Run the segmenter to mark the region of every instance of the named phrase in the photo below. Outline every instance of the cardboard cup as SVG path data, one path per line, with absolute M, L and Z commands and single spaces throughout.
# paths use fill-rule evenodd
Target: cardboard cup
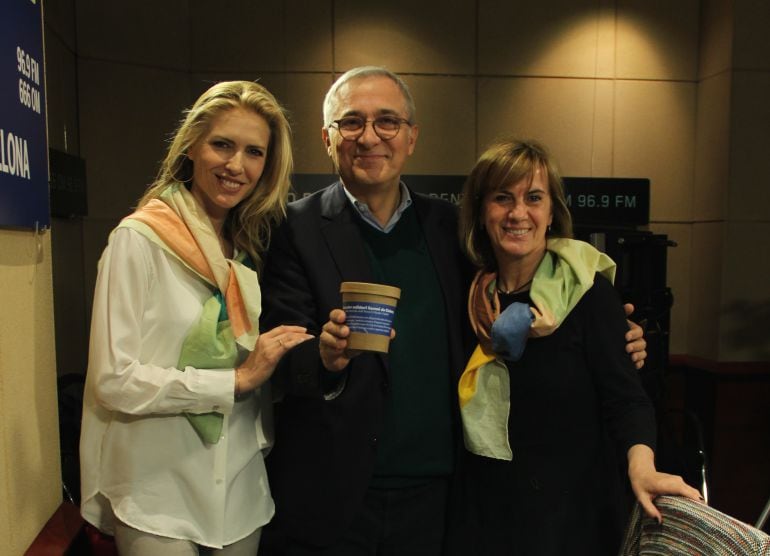
M 378 284 L 358 282 L 343 282 L 340 287 L 343 302 L 342 307 L 346 314 L 346 324 L 350 330 L 350 335 L 348 339 L 348 349 L 387 353 L 389 348 L 391 330 L 397 302 L 400 297 L 400 288 Z

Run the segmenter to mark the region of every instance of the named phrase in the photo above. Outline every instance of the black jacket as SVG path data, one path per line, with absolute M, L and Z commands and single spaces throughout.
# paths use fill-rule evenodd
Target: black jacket
M 346 531 L 362 502 L 373 473 L 377 439 L 382 423 L 384 401 L 388 395 L 388 356 L 367 353 L 355 358 L 340 376 L 325 371 L 320 364 L 317 339 L 303 343 L 283 358 L 272 382 L 284 398 L 275 406 L 275 446 L 267 459 L 268 473 L 277 512 L 272 526 L 294 540 L 318 546 L 331 545 Z M 332 309 L 341 307 L 340 282 L 373 280 L 355 214 L 339 181 L 321 191 L 289 205 L 287 219 L 274 233 L 262 276 L 263 331 L 284 323 L 306 326 L 309 332 L 318 336 Z M 447 202 L 410 192 L 441 286 L 446 309 L 450 368 L 453 391 L 466 361 L 469 338 L 465 308 L 470 269 L 458 246 L 456 207 Z M 345 386 L 334 399 L 325 399 L 323 394 L 339 386 L 342 379 Z

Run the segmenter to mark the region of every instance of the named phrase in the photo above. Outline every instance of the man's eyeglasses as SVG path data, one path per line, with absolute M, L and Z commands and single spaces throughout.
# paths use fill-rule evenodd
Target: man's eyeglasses
M 344 140 L 354 141 L 363 135 L 366 125 L 371 122 L 374 131 L 381 140 L 389 140 L 394 138 L 398 133 L 403 124 L 411 125 L 407 119 L 391 115 L 382 115 L 370 121 L 358 116 L 349 116 L 333 121 L 328 127 L 337 129 Z

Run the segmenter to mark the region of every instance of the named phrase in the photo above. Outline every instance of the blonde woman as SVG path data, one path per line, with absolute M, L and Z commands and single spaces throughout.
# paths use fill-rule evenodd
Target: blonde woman
M 281 326 L 259 335 L 258 325 L 261 303 L 257 274 L 261 253 L 268 244 L 270 226 L 283 218 L 292 165 L 290 130 L 283 109 L 265 88 L 253 82 L 220 82 L 205 92 L 185 114 L 156 179 L 143 196 L 137 209 L 113 231 L 100 262 L 95 293 L 81 439 L 82 513 L 86 520 L 115 538 L 120 555 L 199 554 L 199 549 L 218 554 L 256 554 L 262 526 L 270 520 L 274 510 L 262 457 L 270 445 L 270 397 L 266 382 L 286 351 L 310 337 L 301 326 Z

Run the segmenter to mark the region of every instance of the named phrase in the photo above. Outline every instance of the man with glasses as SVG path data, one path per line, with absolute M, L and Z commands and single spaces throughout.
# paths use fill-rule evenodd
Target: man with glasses
M 348 71 L 335 82 L 325 97 L 322 137 L 341 180 L 289 206 L 286 220 L 274 233 L 263 271 L 263 329 L 281 323 L 303 325 L 320 340 L 302 343 L 285 356 L 273 379 L 276 396 L 276 444 L 266 462 L 277 514 L 264 536 L 263 554 L 384 555 L 433 555 L 441 553 L 449 482 L 461 444 L 455 386 L 467 359 L 470 335 L 465 316 L 467 288 L 472 271 L 459 250 L 456 209 L 451 204 L 409 191 L 400 176 L 418 137 L 414 103 L 405 82 L 384 68 L 362 67 Z M 396 333 L 388 355 L 348 352 L 339 288 L 342 281 L 378 282 L 402 288 L 393 327 Z M 644 340 L 636 344 L 643 357 Z

